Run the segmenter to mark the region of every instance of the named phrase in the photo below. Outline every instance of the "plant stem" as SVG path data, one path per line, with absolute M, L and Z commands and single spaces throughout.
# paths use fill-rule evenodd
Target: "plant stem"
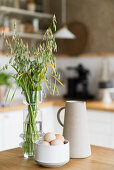
M 28 119 L 25 123 L 24 130 L 24 141 L 23 145 L 24 153 L 26 153 L 28 155 L 33 156 L 34 150 L 34 142 L 36 142 L 39 138 L 38 131 L 36 123 L 36 118 L 38 110 L 37 106 L 37 102 L 36 103 L 30 104 L 28 106 L 28 116 L 27 114 Z M 26 100 L 30 102 L 30 97 L 31 97 L 32 100 L 32 96 L 27 95 L 29 94 L 27 92 L 26 96 L 28 100 Z M 37 97 L 37 95 L 35 95 L 35 100 L 36 98 L 35 102 L 36 101 L 38 100 L 36 99 Z

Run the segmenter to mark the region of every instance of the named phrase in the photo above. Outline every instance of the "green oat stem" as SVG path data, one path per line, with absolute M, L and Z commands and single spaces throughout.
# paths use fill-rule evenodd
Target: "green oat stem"
M 34 142 L 38 140 L 39 138 L 38 131 L 35 120 L 38 112 L 36 104 L 37 104 L 37 91 L 39 91 L 44 90 L 42 86 L 43 81 L 44 83 L 51 95 L 51 90 L 53 95 L 55 94 L 55 91 L 58 95 L 58 90 L 56 86 L 56 82 L 59 82 L 63 87 L 63 85 L 59 79 L 59 75 L 57 71 L 56 70 L 55 58 L 53 54 L 53 52 L 57 52 L 57 47 L 54 35 L 53 34 L 52 29 L 55 33 L 56 29 L 56 19 L 55 15 L 54 15 L 51 26 L 51 28 L 49 27 L 46 31 L 43 37 L 43 40 L 37 48 L 33 47 L 31 52 L 29 49 L 28 44 L 24 44 L 23 40 L 21 39 L 16 31 L 16 25 L 15 23 L 14 30 L 14 34 L 11 40 L 8 38 L 6 38 L 6 42 L 7 46 L 10 51 L 10 52 L 13 57 L 9 60 L 9 64 L 4 66 L 1 70 L 4 70 L 8 68 L 8 65 L 11 65 L 12 67 L 16 72 L 16 74 L 12 75 L 13 79 L 16 81 L 17 85 L 21 88 L 24 93 L 24 95 L 28 104 L 28 113 L 24 128 L 24 139 L 23 148 L 25 153 L 30 154 L 34 152 Z M 55 80 L 55 81 L 54 85 L 52 90 L 51 86 L 51 80 L 52 76 Z M 9 86 L 9 89 L 6 97 L 6 101 L 7 101 L 11 87 L 11 86 L 12 81 Z M 13 101 L 16 90 L 15 90 L 12 96 L 11 101 L 12 102 Z M 48 73 L 48 68 L 51 67 L 51 70 L 49 75 Z M 35 93 L 35 99 L 33 96 L 33 90 Z M 32 54 L 34 54 L 34 58 L 31 59 Z M 5 37 L 4 33 L 2 37 Z

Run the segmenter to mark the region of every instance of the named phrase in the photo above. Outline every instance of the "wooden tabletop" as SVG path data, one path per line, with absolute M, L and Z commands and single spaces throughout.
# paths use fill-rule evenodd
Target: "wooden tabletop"
M 35 159 L 26 159 L 23 157 L 23 153 L 21 148 L 18 148 L 6 151 L 0 152 L 0 170 L 40 170 L 47 169 L 54 170 L 52 169 L 59 170 L 114 170 L 114 149 L 105 148 L 96 146 L 92 146 L 92 156 L 89 157 L 84 159 L 71 159 L 70 162 L 63 166 L 58 168 L 45 168 L 38 165 L 34 160 Z
M 114 112 L 114 102 L 110 103 L 111 104 L 106 104 L 100 101 L 87 101 L 86 104 L 88 110 L 98 110 L 105 111 Z M 65 100 L 60 98 L 56 99 L 57 98 L 52 98 L 50 99 L 51 98 L 44 100 L 40 105 L 40 107 L 54 106 L 58 106 L 61 107 L 65 106 Z M 26 107 L 24 106 L 26 105 L 22 104 L 22 100 L 21 102 L 14 102 L 14 104 L 10 106 L 2 107 L 0 107 L 0 112 L 3 113 L 1 112 L 6 112 L 18 110 L 22 110 Z

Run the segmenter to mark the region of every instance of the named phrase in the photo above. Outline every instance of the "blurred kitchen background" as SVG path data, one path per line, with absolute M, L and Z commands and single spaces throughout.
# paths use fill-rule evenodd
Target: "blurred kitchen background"
M 64 85 L 64 88 L 58 84 L 60 95 L 58 99 L 73 99 L 84 100 L 92 102 L 93 100 L 93 107 L 87 107 L 88 111 L 91 143 L 93 144 L 110 147 L 114 147 L 114 113 L 114 102 L 113 104 L 114 96 L 114 46 L 114 1 L 110 0 L 71 0 L 56 0 L 58 1 L 50 0 L 0 0 L 0 68 L 9 62 L 10 55 L 7 56 L 8 50 L 6 47 L 5 42 L 1 35 L 3 30 L 7 37 L 11 38 L 13 34 L 14 23 L 16 22 L 16 27 L 18 34 L 22 37 L 23 41 L 28 43 L 31 50 L 33 45 L 37 46 L 41 40 L 43 34 L 47 27 L 51 21 L 53 14 L 55 14 L 57 19 L 57 29 L 59 36 L 57 34 L 56 38 L 58 47 L 58 52 L 55 54 L 56 58 L 57 68 L 61 75 L 61 80 Z M 17 90 L 13 104 L 18 103 L 18 109 L 9 107 L 10 97 L 5 106 L 5 99 L 7 91 L 7 86 L 10 79 L 10 74 L 15 71 L 9 67 L 8 71 L 2 72 L 0 75 L 0 102 L 1 108 L 0 121 L 1 135 L 4 127 L 4 136 L 0 137 L 1 142 L 0 145 L 0 150 L 10 149 L 17 146 L 20 140 L 18 136 L 21 130 L 20 127 L 22 116 L 22 105 L 19 105 L 22 101 L 21 89 Z M 59 107 L 59 105 L 54 106 L 56 107 L 46 106 L 43 109 L 44 114 L 46 114 L 46 109 L 49 114 L 47 120 L 45 116 L 44 120 L 48 122 L 48 128 L 44 122 L 44 131 L 52 131 L 54 127 L 57 132 L 62 132 L 62 128 L 58 125 L 55 117 L 53 117 L 53 112 L 55 113 Z M 12 112 L 13 119 L 17 119 L 19 120 L 18 124 L 14 125 L 12 121 L 12 127 L 9 134 L 14 136 L 15 140 L 7 142 L 8 138 L 7 130 L 11 124 L 9 116 Z M 10 92 L 11 97 L 14 91 L 15 83 L 14 83 Z M 61 28 L 67 28 L 70 33 L 64 30 L 61 34 Z M 49 93 L 46 100 L 57 100 L 55 99 L 50 99 Z M 17 127 L 17 129 L 14 133 L 14 126 Z M 94 105 L 94 101 L 98 101 L 96 105 Z M 2 112 L 5 116 L 5 118 L 2 117 Z M 56 123 L 52 122 L 52 118 Z M 7 119 L 6 122 L 2 120 Z M 17 117 L 15 113 L 15 112 L 17 112 Z
M 113 64 L 114 62 L 113 56 L 114 48 L 114 36 L 113 23 L 114 25 L 113 16 L 113 8 L 114 2 L 111 0 L 107 1 L 103 0 L 99 2 L 100 1 L 87 0 L 83 2 L 76 0 L 77 1 L 71 0 L 60 0 L 56 1 L 50 0 L 45 1 L 43 0 L 0 0 L 0 32 L 4 31 L 9 38 L 11 38 L 13 34 L 14 28 L 14 23 L 16 22 L 17 31 L 24 41 L 28 43 L 31 49 L 33 45 L 37 46 L 39 43 L 45 30 L 51 21 L 52 15 L 55 14 L 57 18 L 57 30 L 59 31 L 65 24 L 68 28 L 73 34 L 77 37 L 73 39 L 62 38 L 62 37 L 57 38 L 58 51 L 56 55 L 57 65 L 58 70 L 60 71 L 63 82 L 65 84 L 65 88 L 61 88 L 60 91 L 61 96 L 66 96 L 72 98 L 80 98 L 89 99 L 102 97 L 98 94 L 100 85 L 100 81 L 108 81 L 103 87 L 107 86 L 112 87 L 114 76 Z M 6 57 L 8 51 L 5 45 L 5 40 L 0 36 L 0 68 L 9 60 L 9 57 Z M 76 69 L 80 64 L 82 67 L 82 75 L 79 75 L 79 70 Z M 75 91 L 72 92 L 72 90 L 69 84 L 75 84 Z M 73 97 L 71 93 L 75 93 L 78 95 Z M 113 97 L 113 90 L 111 90 L 112 99 Z M 89 72 L 83 76 L 83 75 L 85 71 Z M 9 72 L 14 70 L 9 69 Z M 20 97 L 18 93 L 17 97 Z M 85 94 L 85 89 L 86 91 L 87 94 Z M 69 67 L 74 67 L 70 69 Z M 74 78 L 74 80 L 70 79 Z

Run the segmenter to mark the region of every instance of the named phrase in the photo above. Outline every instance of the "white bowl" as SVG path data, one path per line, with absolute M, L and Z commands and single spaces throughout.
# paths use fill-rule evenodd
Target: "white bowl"
M 51 146 L 44 145 L 38 144 L 40 143 L 35 144 L 35 151 L 34 156 L 35 154 L 35 159 L 38 163 L 40 165 L 47 167 L 58 167 L 63 165 L 67 163 L 67 161 L 68 163 L 70 158 L 69 153 L 69 143 L 66 139 L 65 144 L 61 145 L 49 145 Z

